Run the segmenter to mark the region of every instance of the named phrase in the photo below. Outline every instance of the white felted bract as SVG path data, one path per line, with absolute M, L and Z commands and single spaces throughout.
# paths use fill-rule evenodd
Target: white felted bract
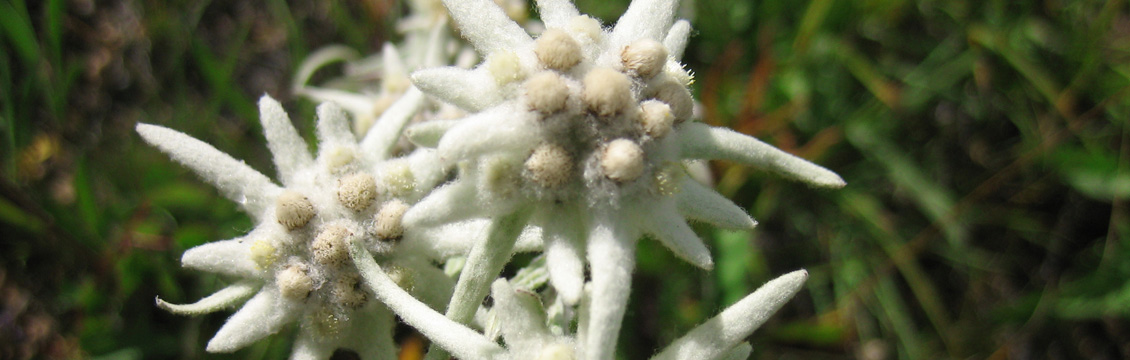
M 299 171 L 312 165 L 313 161 L 306 147 L 306 143 L 297 132 L 293 126 L 289 117 L 283 109 L 281 104 L 267 96 L 263 96 L 259 102 L 260 112 L 268 147 L 273 155 L 273 159 L 278 169 L 281 182 L 288 186 L 294 185 Z
M 249 248 L 257 236 L 253 233 L 246 237 L 209 243 L 197 246 L 184 252 L 181 259 L 182 266 L 193 269 L 209 272 L 242 277 L 253 277 L 260 276 L 261 271 L 257 267 L 255 263 L 249 255 Z
M 575 305 L 580 300 L 584 283 L 584 248 L 585 228 L 580 215 L 576 209 L 561 207 L 544 208 L 537 216 L 539 221 L 544 227 L 544 249 L 550 281 L 568 305 Z
M 709 251 L 703 243 L 684 220 L 682 215 L 678 213 L 672 201 L 666 201 L 644 210 L 636 210 L 632 214 L 643 230 L 643 232 L 651 235 L 680 258 L 702 269 L 709 270 L 713 269 L 713 262 Z
M 563 28 L 574 18 L 580 15 L 578 11 L 571 1 L 567 0 L 535 0 L 540 17 L 547 27 L 554 28 Z
M 531 133 L 528 128 L 519 125 L 523 121 L 514 119 L 512 114 L 513 108 L 499 107 L 470 117 L 446 133 L 439 143 L 438 149 L 440 158 L 449 162 L 482 156 L 494 152 L 504 151 L 525 152 L 531 150 L 537 144 L 530 144 Z
M 179 132 L 159 126 L 138 123 L 136 130 L 147 142 L 163 151 L 174 159 L 193 170 L 199 175 L 219 188 L 227 198 L 240 204 L 243 209 L 254 216 L 261 216 L 264 209 L 270 205 L 269 199 L 280 190 L 265 176 L 246 165 L 209 145 Z
M 708 359 L 717 359 L 726 354 L 727 350 L 736 346 L 759 327 L 773 314 L 800 290 L 808 275 L 806 270 L 797 270 L 770 281 L 751 294 L 729 307 L 718 315 L 693 329 L 689 333 L 675 341 L 661 352 L 652 358 L 652 360 Z
M 659 41 L 663 40 L 674 18 L 675 11 L 678 6 L 678 0 L 634 0 L 612 29 L 609 41 L 612 47 L 619 48 L 639 39 L 649 39 Z
M 635 262 L 635 243 L 640 234 L 615 224 L 623 220 L 616 214 L 606 213 L 591 226 L 587 247 L 588 260 L 592 270 L 592 290 L 591 301 L 588 313 L 587 335 L 579 340 L 584 342 L 586 360 L 612 359 L 615 351 L 622 318 L 625 312 L 631 284 L 631 275 Z
M 530 42 L 531 38 L 518 24 L 512 21 L 493 0 L 443 0 L 444 4 L 447 8 L 461 34 L 481 53 L 487 53 L 520 47 Z
M 706 222 L 721 227 L 733 229 L 746 229 L 755 227 L 758 223 L 753 219 L 742 209 L 713 190 L 705 187 L 696 181 L 685 181 L 680 185 L 681 190 L 676 196 L 678 211 L 687 218 Z
M 209 313 L 224 309 L 231 308 L 241 304 L 256 293 L 261 285 L 254 281 L 243 281 L 238 283 L 230 285 L 192 304 L 174 304 L 166 302 L 158 297 L 156 303 L 158 307 L 179 315 L 197 315 Z
M 846 183 L 836 174 L 824 168 L 785 152 L 754 138 L 736 132 L 732 130 L 711 127 L 701 123 L 688 123 L 680 126 L 679 130 L 682 156 L 686 159 L 719 159 L 733 161 L 766 169 L 815 186 L 836 188 L 843 187 Z
M 300 306 L 298 302 L 286 299 L 279 294 L 277 289 L 269 285 L 244 304 L 242 308 L 226 321 L 224 325 L 209 342 L 206 349 L 210 352 L 232 352 L 279 331 L 283 325 L 294 320 L 299 315 L 295 310 Z
M 498 95 L 498 86 L 491 74 L 484 71 L 474 71 L 451 67 L 442 67 L 417 71 L 412 74 L 412 82 L 421 90 L 430 95 L 468 110 L 475 111 L 481 110 L 497 104 L 501 101 Z
M 676 61 L 680 61 L 682 58 L 690 35 L 691 27 L 689 22 L 685 20 L 677 20 L 671 27 L 666 37 L 664 38 L 663 43 L 668 50 L 670 58 Z

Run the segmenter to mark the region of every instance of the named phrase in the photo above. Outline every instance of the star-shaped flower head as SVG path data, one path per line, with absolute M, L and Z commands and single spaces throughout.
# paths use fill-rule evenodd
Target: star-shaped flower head
M 399 316 L 434 342 L 462 360 L 488 359 L 493 360 L 529 359 L 556 360 L 593 359 L 591 351 L 583 340 L 591 329 L 591 320 L 587 318 L 585 308 L 593 306 L 587 294 L 583 296 L 575 333 L 567 333 L 571 320 L 565 319 L 559 327 L 547 315 L 547 309 L 540 296 L 520 281 L 501 279 L 496 280 L 491 287 L 493 306 L 488 312 L 500 330 L 505 347 L 501 346 L 493 339 L 447 318 L 421 303 L 400 288 L 360 246 L 355 246 L 352 253 L 361 272 L 364 284 L 383 302 Z M 798 270 L 772 280 L 710 319 L 696 327 L 653 356 L 652 360 L 735 360 L 748 358 L 751 348 L 745 340 L 800 290 L 808 275 L 806 270 Z
M 397 352 L 392 340 L 393 318 L 386 307 L 372 299 L 372 295 L 361 286 L 359 273 L 350 259 L 348 245 L 360 243 L 396 275 L 398 283 L 429 302 L 442 304 L 450 294 L 451 280 L 420 256 L 401 250 L 402 216 L 411 204 L 443 179 L 444 174 L 431 151 L 421 151 L 406 158 L 386 159 L 388 153 L 413 110 L 398 102 L 360 142 L 356 140 L 341 109 L 329 103 L 318 107 L 317 135 L 319 148 L 316 158 L 311 155 L 279 103 L 265 95 L 260 102 L 261 120 L 282 186 L 273 183 L 268 177 L 212 147 L 185 134 L 159 126 L 139 124 L 136 129 L 142 138 L 215 185 L 226 197 L 240 204 L 257 225 L 243 237 L 200 245 L 183 253 L 183 266 L 238 278 L 237 282 L 193 304 L 176 305 L 157 299 L 158 306 L 179 314 L 201 314 L 235 306 L 247 300 L 207 344 L 208 352 L 231 352 L 278 331 L 289 322 L 299 322 L 300 328 L 292 359 L 327 359 L 339 347 L 355 351 L 364 359 L 395 359 Z
M 836 174 L 743 134 L 694 122 L 689 74 L 679 62 L 691 30 L 688 21 L 673 21 L 677 0 L 635 0 L 612 28 L 603 28 L 598 20 L 581 14 L 568 0 L 543 0 L 536 3 L 547 30 L 534 39 L 488 0 L 445 0 L 453 20 L 465 38 L 486 58 L 476 69 L 440 68 L 416 71 L 411 78 L 421 90 L 475 113 L 453 126 L 435 131 L 439 136 L 409 136 L 426 146 L 433 138 L 443 161 L 460 164 L 460 178 L 424 199 L 405 215 L 406 223 L 424 225 L 471 217 L 499 218 L 504 223 L 533 224 L 542 227 L 551 283 L 568 302 L 574 305 L 581 298 L 586 262 L 590 270 L 593 302 L 586 341 L 589 359 L 610 359 L 627 302 L 636 238 L 647 233 L 680 257 L 704 269 L 713 267 L 709 250 L 686 223 L 686 217 L 732 228 L 748 228 L 756 225 L 746 212 L 715 192 L 692 181 L 685 181 L 683 161 L 693 159 L 723 159 L 756 166 L 820 187 L 841 187 L 845 182 Z M 504 258 L 482 256 L 484 273 L 461 276 L 448 315 L 464 322 L 473 304 L 482 299 L 489 283 L 481 280 L 463 287 L 464 279 L 494 277 L 509 254 L 506 242 L 489 240 L 480 248 L 492 248 Z M 498 231 L 499 238 L 512 237 L 512 231 Z M 467 266 L 476 261 L 473 249 Z M 473 200 L 475 207 L 458 206 Z

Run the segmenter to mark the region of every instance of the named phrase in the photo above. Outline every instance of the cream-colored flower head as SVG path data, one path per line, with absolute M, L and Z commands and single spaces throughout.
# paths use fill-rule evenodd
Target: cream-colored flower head
M 677 0 L 635 0 L 614 26 L 604 28 L 598 20 L 580 13 L 568 0 L 543 0 L 536 3 L 547 29 L 534 38 L 489 0 L 444 0 L 463 37 L 475 47 L 485 61 L 473 70 L 450 67 L 421 70 L 412 74 L 412 80 L 423 92 L 459 106 L 472 114 L 447 129 L 435 144 L 443 162 L 460 166 L 459 179 L 428 196 L 404 215 L 405 222 L 418 225 L 437 224 L 465 218 L 501 218 L 507 223 L 531 224 L 541 228 L 551 284 L 570 305 L 579 302 L 589 268 L 593 306 L 588 309 L 589 329 L 584 339 L 587 359 L 611 359 L 628 296 L 637 238 L 648 234 L 683 259 L 707 270 L 713 265 L 709 250 L 687 225 L 688 218 L 733 228 L 750 228 L 756 224 L 745 211 L 712 190 L 686 178 L 685 160 L 722 159 L 751 165 L 820 187 L 841 187 L 845 182 L 835 173 L 732 130 L 707 126 L 693 120 L 692 76 L 680 62 L 691 29 L 687 21 L 674 21 Z M 489 284 L 481 282 L 467 286 L 468 302 L 480 302 Z M 500 269 L 499 259 L 483 257 L 483 269 Z M 464 309 L 456 298 L 448 309 Z M 509 246 L 493 247 L 508 256 Z M 472 200 L 477 206 L 459 206 Z
M 177 305 L 157 299 L 158 306 L 180 314 L 208 313 L 244 303 L 208 343 L 208 352 L 231 352 L 278 331 L 288 323 L 297 322 L 300 328 L 292 359 L 327 359 L 339 347 L 354 351 L 364 359 L 394 359 L 396 353 L 392 338 L 393 315 L 360 284 L 360 276 L 348 253 L 354 243 L 365 248 L 387 267 L 398 269 L 401 283 L 416 284 L 408 290 L 432 303 L 442 303 L 450 292 L 450 280 L 421 255 L 404 249 L 397 235 L 403 232 L 401 217 L 384 210 L 415 202 L 445 176 L 432 151 L 424 150 L 402 159 L 385 159 L 397 137 L 371 131 L 359 142 L 350 130 L 345 113 L 331 103 L 318 107 L 318 155 L 313 158 L 279 103 L 265 95 L 260 101 L 261 119 L 282 185 L 212 147 L 177 131 L 154 125 L 140 124 L 136 128 L 141 137 L 214 184 L 230 199 L 239 203 L 257 225 L 244 237 L 200 245 L 183 253 L 183 266 L 234 277 L 238 282 L 193 304 Z M 399 128 L 412 116 L 412 111 L 388 112 L 374 129 Z

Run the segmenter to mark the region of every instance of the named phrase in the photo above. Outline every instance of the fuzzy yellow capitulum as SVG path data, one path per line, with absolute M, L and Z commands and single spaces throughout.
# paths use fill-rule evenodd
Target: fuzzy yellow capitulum
M 617 71 L 607 68 L 597 68 L 588 72 L 583 79 L 583 100 L 589 110 L 603 117 L 615 116 L 631 105 L 634 101 L 630 89 L 631 83 L 627 76 Z
M 600 162 L 601 168 L 606 176 L 611 179 L 620 182 L 628 182 L 637 179 L 642 173 L 644 169 L 644 154 L 641 148 L 635 143 L 626 139 L 616 139 L 609 143 L 604 150 Z
M 319 233 L 311 244 L 311 251 L 314 258 L 318 263 L 328 265 L 343 265 L 347 263 L 349 259 L 348 246 L 348 238 L 353 235 L 351 231 L 342 225 L 336 224 L 328 225 Z
M 272 245 L 270 241 L 266 239 L 256 239 L 249 248 L 249 256 L 256 265 L 257 269 L 264 269 L 272 265 L 277 260 L 278 256 L 276 247 Z
M 542 144 L 535 149 L 525 162 L 526 174 L 529 179 L 541 186 L 549 188 L 553 188 L 561 185 L 567 182 L 571 176 L 573 171 L 573 160 L 567 151 L 559 145 L 551 144 Z
M 378 239 L 387 241 L 399 239 L 403 234 L 403 230 L 402 219 L 405 212 L 409 209 L 409 205 L 398 199 L 394 199 L 385 203 L 377 213 L 374 224 L 374 232 Z
M 666 103 L 671 109 L 677 123 L 690 119 L 692 117 L 694 104 L 692 96 L 687 88 L 674 79 L 668 78 L 652 86 L 648 91 L 649 97 Z
M 535 47 L 534 51 L 540 63 L 544 65 L 546 68 L 561 71 L 567 71 L 579 63 L 582 59 L 582 55 L 580 45 L 569 34 L 562 30 L 558 29 L 548 29 L 535 42 Z
M 309 277 L 307 267 L 301 264 L 291 265 L 276 274 L 276 285 L 279 289 L 281 294 L 286 297 L 297 300 L 305 299 L 309 293 L 313 290 L 313 280 Z
M 523 75 L 523 72 L 518 55 L 511 51 L 503 51 L 491 54 L 486 61 L 488 70 L 492 76 L 499 85 L 503 85 L 521 79 Z
M 414 191 L 416 184 L 415 176 L 411 168 L 404 159 L 392 159 L 381 174 L 382 191 L 387 195 L 397 197 L 404 197 L 409 195 Z
M 369 207 L 377 195 L 376 182 L 372 176 L 366 173 L 358 173 L 343 178 L 339 181 L 337 194 L 340 202 L 345 206 L 355 211 L 362 211 Z
M 667 59 L 667 50 L 664 45 L 654 40 L 648 39 L 640 39 L 623 48 L 621 55 L 621 64 L 628 73 L 647 80 L 662 71 Z
M 644 131 L 653 138 L 661 138 L 670 132 L 674 122 L 674 116 L 669 106 L 665 103 L 655 100 L 648 100 L 640 103 L 640 111 L 638 119 Z
M 550 71 L 545 71 L 532 76 L 525 84 L 525 89 L 527 104 L 530 109 L 534 110 L 547 114 L 556 112 L 564 108 L 568 99 L 569 91 L 568 87 L 560 75 Z
M 314 206 L 304 195 L 292 190 L 286 190 L 280 194 L 276 200 L 276 220 L 288 230 L 293 230 L 305 226 L 314 216 L 316 212 Z

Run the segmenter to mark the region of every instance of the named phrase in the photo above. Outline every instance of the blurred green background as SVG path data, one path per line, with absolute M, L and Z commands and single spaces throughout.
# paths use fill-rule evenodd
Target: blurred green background
M 801 267 L 812 273 L 805 289 L 753 336 L 754 358 L 899 359 L 972 358 L 1007 359 L 1130 359 L 1130 127 L 1130 12 L 1125 1 L 770 0 L 766 1 L 700 1 L 690 6 L 695 30 L 685 60 L 696 75 L 695 91 L 708 123 L 735 128 L 839 172 L 849 185 L 840 191 L 815 190 L 745 167 L 712 162 L 718 188 L 761 222 L 753 232 L 697 228 L 715 253 L 716 271 L 695 270 L 649 240 L 643 242 L 621 349 L 624 359 L 640 359 L 773 277 Z M 281 100 L 304 133 L 311 135 L 314 103 L 294 97 L 288 89 L 295 66 L 311 51 L 338 42 L 369 54 L 397 36 L 390 21 L 408 10 L 388 0 L 310 1 L 4 0 L 0 10 L 0 358 L 189 359 L 213 358 L 282 359 L 289 353 L 290 333 L 272 337 L 234 355 L 206 355 L 203 345 L 230 313 L 181 318 L 156 309 L 153 297 L 188 303 L 221 287 L 226 279 L 179 269 L 178 257 L 187 247 L 243 234 L 251 222 L 210 186 L 141 141 L 132 130 L 137 122 L 162 124 L 195 136 L 267 173 L 273 173 L 258 123 L 254 101 L 265 92 Z M 585 0 L 577 7 L 612 24 L 628 2 Z

